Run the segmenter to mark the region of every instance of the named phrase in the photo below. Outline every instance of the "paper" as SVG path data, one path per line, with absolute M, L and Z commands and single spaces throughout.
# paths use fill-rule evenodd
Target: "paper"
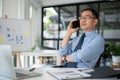
M 79 79 L 87 77 L 91 77 L 91 75 L 77 70 L 78 69 L 70 69 L 72 68 L 68 69 L 64 69 L 60 68 L 62 69 L 58 69 L 52 70 L 52 69 L 47 71 L 49 74 L 53 76 L 59 80 L 66 79 L 72 79 L 81 78 Z

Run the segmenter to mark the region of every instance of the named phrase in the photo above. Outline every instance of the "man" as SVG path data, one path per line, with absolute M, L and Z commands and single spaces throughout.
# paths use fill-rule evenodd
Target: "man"
M 83 40 L 81 48 L 77 48 L 76 50 L 76 46 L 80 45 L 78 44 L 81 38 L 81 36 L 77 37 L 75 37 L 69 44 L 69 40 L 71 36 L 74 32 L 77 32 L 78 28 L 72 28 L 72 23 L 73 21 L 70 22 L 67 29 L 65 36 L 62 41 L 61 46 L 59 50 L 60 51 L 60 55 L 62 56 L 61 60 L 63 61 L 61 62 L 66 62 L 65 65 L 65 67 L 69 67 L 84 68 L 94 68 L 97 61 L 99 57 L 104 50 L 104 40 L 101 36 L 96 33 L 95 27 L 98 22 L 98 15 L 96 11 L 92 9 L 88 8 L 89 9 L 86 9 L 81 12 L 80 23 L 80 27 L 83 31 L 84 34 L 85 32 L 84 42 Z

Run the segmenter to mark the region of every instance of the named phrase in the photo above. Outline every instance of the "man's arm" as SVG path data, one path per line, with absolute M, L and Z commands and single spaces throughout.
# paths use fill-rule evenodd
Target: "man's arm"
M 89 61 L 94 59 L 98 57 L 99 57 L 99 56 L 104 50 L 104 39 L 99 37 L 99 38 L 93 40 L 89 43 L 88 44 L 87 42 L 85 47 L 81 49 L 76 52 L 75 52 L 72 54 L 70 54 L 71 58 L 76 62 L 79 62 L 81 60 L 85 61 Z
M 73 30 L 72 26 L 72 22 L 74 21 L 71 21 L 68 26 L 67 31 L 64 38 L 63 39 L 61 45 L 62 48 L 68 45 L 69 44 L 69 40 L 71 37 L 72 33 L 77 32 L 78 28 L 74 28 Z M 71 62 L 72 61 L 74 60 L 68 55 L 64 55 L 63 57 L 62 55 L 61 61 L 64 62 L 65 60 L 66 57 L 66 60 Z
M 76 32 L 78 29 L 79 28 L 74 28 L 73 30 L 72 26 L 72 22 L 74 21 L 71 21 L 68 26 L 67 31 L 64 38 L 63 38 L 62 42 L 61 47 L 64 47 L 68 45 L 70 37 L 71 37 L 72 33 Z

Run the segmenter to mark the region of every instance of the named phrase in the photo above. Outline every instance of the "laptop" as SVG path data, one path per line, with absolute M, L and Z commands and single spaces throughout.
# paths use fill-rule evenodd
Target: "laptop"
M 37 73 L 30 71 L 32 72 L 22 69 L 15 69 L 12 58 L 12 53 L 11 46 L 9 45 L 0 45 L 0 66 L 1 64 L 0 71 L 0 76 L 7 78 L 11 80 L 19 80 L 32 77 L 41 76 L 42 74 L 41 73 Z

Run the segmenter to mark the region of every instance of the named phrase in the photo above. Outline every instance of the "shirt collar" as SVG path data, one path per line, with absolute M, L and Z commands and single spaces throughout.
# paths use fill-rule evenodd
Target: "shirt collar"
M 96 32 L 96 30 L 92 30 L 94 31 L 86 32 L 85 33 L 86 37 L 90 35 L 94 35 Z

